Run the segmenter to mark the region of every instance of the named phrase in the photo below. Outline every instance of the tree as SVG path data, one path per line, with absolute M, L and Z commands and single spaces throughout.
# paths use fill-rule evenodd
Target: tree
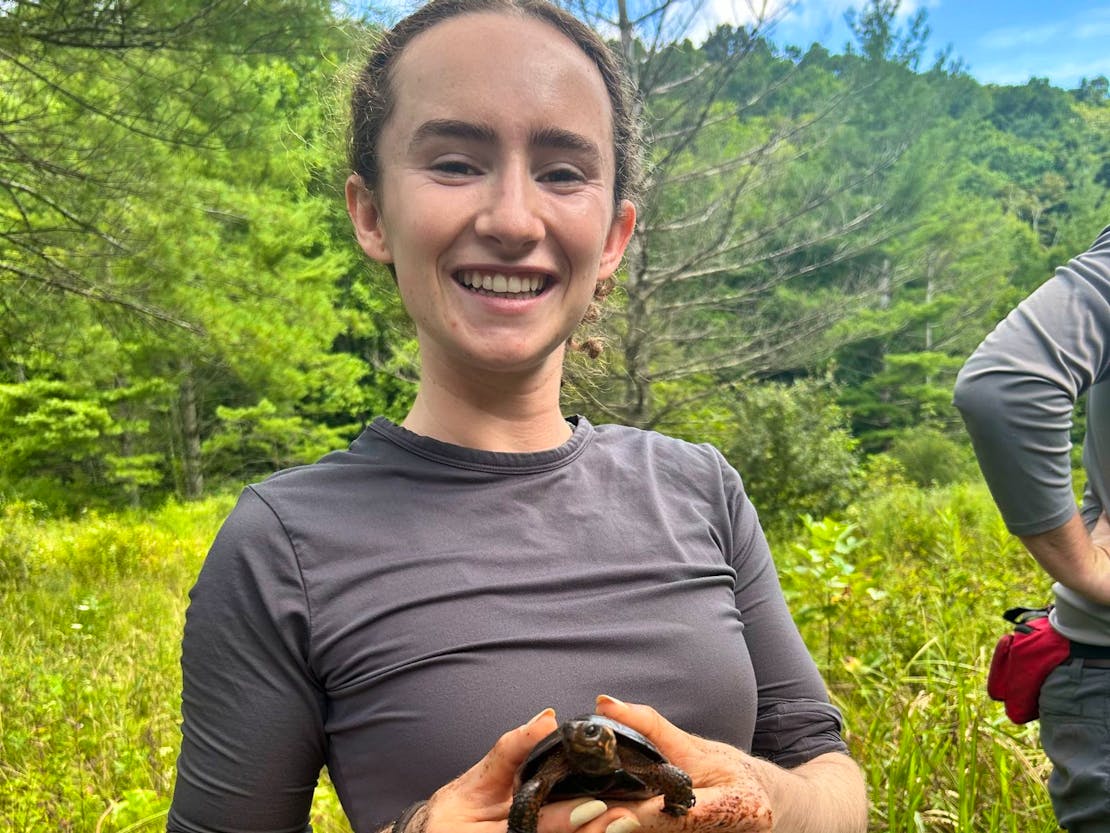
M 365 408 L 358 383 L 367 368 L 332 346 L 348 323 L 336 304 L 340 281 L 352 267 L 351 251 L 334 245 L 329 218 L 339 199 L 321 187 L 335 161 L 318 158 L 328 120 L 322 90 L 335 66 L 320 60 L 321 51 L 346 47 L 323 36 L 331 14 L 324 5 L 257 4 L 249 14 L 239 3 L 183 4 L 146 17 L 140 4 L 117 7 L 123 21 L 69 15 L 71 7 L 13 6 L 0 35 L 19 31 L 37 60 L 5 52 L 0 68 L 14 83 L 5 146 L 14 151 L 0 161 L 0 176 L 35 186 L 6 190 L 11 202 L 0 206 L 6 245 L 1 259 L 0 334 L 6 343 L 0 379 L 10 383 L 8 410 L 0 415 L 0 434 L 46 453 L 45 439 L 28 432 L 44 414 L 82 414 L 81 442 L 81 453 L 8 457 L 0 480 L 35 477 L 46 472 L 71 486 L 65 499 L 77 505 L 118 488 L 133 500 L 174 489 L 190 497 L 203 492 L 208 478 L 242 478 L 260 470 L 238 462 L 225 470 L 227 441 L 214 441 L 212 461 L 203 459 L 206 439 L 240 435 L 252 416 L 261 427 L 310 419 L 321 432 L 346 426 L 341 407 Z M 32 157 L 33 136 L 56 136 L 48 156 Z
M 795 526 L 803 513 L 822 517 L 843 511 L 860 490 L 858 442 L 851 434 L 844 411 L 834 403 L 836 391 L 827 379 L 807 379 L 790 383 L 768 382 L 744 382 L 716 389 L 700 401 L 698 407 L 687 412 L 685 422 L 675 426 L 676 434 L 697 442 L 712 442 L 743 474 L 745 490 L 758 509 L 763 527 L 780 532 Z
M 831 325 L 883 290 L 883 281 L 906 279 L 900 267 L 881 275 L 882 246 L 914 223 L 915 201 L 927 189 L 921 170 L 898 165 L 925 126 L 928 110 L 904 93 L 924 36 L 919 23 L 903 34 L 891 24 L 897 4 L 873 3 L 862 17 L 858 31 L 864 51 L 833 62 L 820 51 L 780 53 L 764 36 L 769 22 L 754 8 L 750 26 L 718 29 L 700 50 L 674 39 L 674 32 L 694 18 L 699 7 L 675 0 L 651 5 L 638 15 L 620 0 L 602 25 L 619 34 L 622 52 L 636 82 L 652 138 L 648 177 L 636 235 L 628 255 L 621 302 L 612 316 L 614 383 L 584 388 L 587 408 L 609 418 L 645 427 L 669 426 L 713 388 L 739 380 L 797 373 L 817 365 L 832 352 Z
M 0 274 L 4 303 L 0 310 L 0 332 L 13 341 L 21 329 L 18 316 L 24 309 L 49 307 L 61 295 L 71 295 L 93 304 L 109 304 L 187 329 L 193 325 L 170 309 L 151 304 L 141 291 L 115 283 L 110 269 L 100 268 L 107 259 L 129 256 L 134 248 L 127 228 L 142 224 L 129 211 L 129 200 L 158 178 L 144 149 L 156 144 L 169 149 L 216 151 L 243 116 L 235 89 L 213 90 L 213 67 L 291 51 L 296 45 L 319 41 L 331 16 L 322 0 L 266 0 L 248 5 L 228 0 L 117 0 L 107 3 L 96 0 L 13 0 L 0 8 L 0 75 L 4 105 L 0 120 Z

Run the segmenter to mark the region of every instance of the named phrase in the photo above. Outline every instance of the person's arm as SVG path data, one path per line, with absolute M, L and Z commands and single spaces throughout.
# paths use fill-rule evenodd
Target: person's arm
M 167 824 L 169 833 L 214 833 L 233 829 L 245 833 L 300 833 L 307 829 L 312 798 L 325 757 L 326 741 L 323 728 L 324 694 L 309 668 L 309 621 L 306 598 L 295 554 L 281 524 L 253 490 L 247 490 L 218 534 L 191 595 L 182 647 L 182 741 L 173 800 Z
M 827 753 L 791 769 L 784 769 L 755 758 L 755 764 L 767 786 L 776 817 L 774 829 L 780 833 L 821 833 L 866 831 L 868 823 L 868 804 L 864 779 L 858 765 L 847 755 L 840 753 Z
M 1017 536 L 1038 536 L 1066 524 L 1076 512 L 1071 476 L 1071 435 L 1073 410 L 1078 397 L 1110 375 L 1110 231 L 1108 227 L 1089 250 L 1058 269 L 1055 275 L 1024 300 L 987 336 L 962 367 L 956 380 L 953 399 L 966 424 L 981 470 L 1009 530 Z
M 1077 512 L 1064 525 L 1040 534 L 1019 536 L 1023 543 L 1045 571 L 1055 580 L 1096 603 L 1110 605 L 1110 524 L 1105 513 L 1101 515 L 1092 530 L 1088 531 L 1081 517 Z

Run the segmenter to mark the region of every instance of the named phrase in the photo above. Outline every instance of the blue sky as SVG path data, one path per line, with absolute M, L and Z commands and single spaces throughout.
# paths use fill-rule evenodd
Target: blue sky
M 903 0 L 900 11 L 903 16 L 925 8 L 931 33 L 927 55 L 929 59 L 946 46 L 951 46 L 953 57 L 961 57 L 970 75 L 985 84 L 1024 84 L 1032 76 L 1048 78 L 1051 84 L 1067 89 L 1077 87 L 1082 77 L 1110 76 L 1110 0 Z M 817 41 L 837 53 L 851 37 L 843 19 L 847 8 L 862 5 L 856 0 L 769 0 L 766 7 L 777 10 L 773 39 L 780 43 L 806 47 Z M 759 6 L 765 0 L 710 0 L 720 19 L 742 20 L 749 5 Z

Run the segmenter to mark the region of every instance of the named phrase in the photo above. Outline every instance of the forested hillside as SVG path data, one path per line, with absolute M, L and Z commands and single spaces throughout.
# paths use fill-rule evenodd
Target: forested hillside
M 603 330 L 608 348 L 592 369 L 574 362 L 566 409 L 715 442 L 738 465 L 769 522 L 842 509 L 868 465 L 898 465 L 912 481 L 945 482 L 965 473 L 969 457 L 948 399 L 955 370 L 1002 313 L 1110 222 L 1110 96 L 1103 76 L 1066 91 L 1038 79 L 1013 87 L 983 86 L 929 41 L 925 15 L 896 26 L 893 3 L 875 2 L 853 19 L 855 44 L 838 55 L 818 46 L 778 44 L 771 29 L 721 27 L 699 46 L 666 29 L 676 10 L 605 24 L 636 78 L 652 142 L 639 230 Z M 417 375 L 413 342 L 388 277 L 370 268 L 353 244 L 343 207 L 345 79 L 375 28 L 375 19 L 345 15 L 324 0 L 199 0 L 45 3 L 12 0 L 0 14 L 0 498 L 35 501 L 52 511 L 159 504 L 169 497 L 198 498 L 346 444 L 374 414 L 403 415 Z

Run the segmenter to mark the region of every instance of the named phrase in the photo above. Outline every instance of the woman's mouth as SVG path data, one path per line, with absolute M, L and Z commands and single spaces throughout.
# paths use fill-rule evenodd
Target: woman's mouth
M 530 298 L 538 296 L 546 286 L 547 280 L 546 276 L 534 273 L 528 274 L 508 274 L 475 270 L 464 270 L 456 274 L 456 280 L 469 290 L 488 297 L 511 298 Z

